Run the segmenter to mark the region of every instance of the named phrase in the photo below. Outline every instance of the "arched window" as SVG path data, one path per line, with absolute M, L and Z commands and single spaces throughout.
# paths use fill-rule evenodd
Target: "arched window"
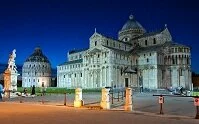
M 115 42 L 113 42 L 113 47 L 115 47 Z
M 149 60 L 147 57 L 147 62 L 148 64 Z
M 187 62 L 188 66 L 190 63 L 189 62 L 189 58 L 187 56 Z
M 147 47 L 147 40 L 145 40 L 145 44 Z
M 172 57 L 172 64 L 175 64 L 175 60 L 173 56 Z
M 95 46 L 97 46 L 97 41 L 95 41 Z
M 175 52 L 178 52 L 177 49 L 178 48 L 175 48 Z
M 153 44 L 156 44 L 156 39 L 154 37 L 153 42 Z
M 182 76 L 182 69 L 179 69 L 179 75 Z

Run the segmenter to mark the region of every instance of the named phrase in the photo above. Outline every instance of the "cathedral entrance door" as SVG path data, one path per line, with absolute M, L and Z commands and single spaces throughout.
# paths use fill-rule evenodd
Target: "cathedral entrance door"
M 128 78 L 125 78 L 125 87 L 128 87 Z

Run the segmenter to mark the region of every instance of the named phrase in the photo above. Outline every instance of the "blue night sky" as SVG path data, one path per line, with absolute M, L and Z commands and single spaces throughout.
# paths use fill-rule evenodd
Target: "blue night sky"
M 22 65 L 28 56 L 33 52 L 35 47 L 39 46 L 42 48 L 43 52 L 50 60 L 53 68 L 66 61 L 66 57 L 68 50 L 86 48 L 88 48 L 89 42 L 89 38 L 94 32 L 94 28 L 97 28 L 97 32 L 116 38 L 117 38 L 117 34 L 127 20 L 129 15 L 133 14 L 137 21 L 141 23 L 144 28 L 148 31 L 155 31 L 164 27 L 164 24 L 167 24 L 175 42 L 191 46 L 192 50 L 192 70 L 199 73 L 199 65 L 198 67 L 199 60 L 197 55 L 199 46 L 198 36 L 199 22 L 199 9 L 197 1 L 189 0 L 117 0 L 99 0 L 101 1 L 93 0 L 39 0 L 2 0 L 0 3 L 0 63 L 7 63 L 9 53 L 15 48 L 17 51 L 16 63 Z

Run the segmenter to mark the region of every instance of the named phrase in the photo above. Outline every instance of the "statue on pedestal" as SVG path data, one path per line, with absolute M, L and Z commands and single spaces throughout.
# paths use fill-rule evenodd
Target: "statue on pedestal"
M 5 92 L 6 90 L 5 94 L 8 98 L 10 95 L 10 91 L 17 91 L 17 76 L 19 75 L 17 71 L 17 68 L 15 62 L 16 55 L 16 51 L 15 48 L 9 56 L 8 65 L 8 66 L 4 73 L 4 82 Z
M 15 64 L 16 52 L 15 48 L 12 52 L 13 53 L 9 55 L 8 66 L 8 68 L 7 69 L 12 71 L 12 70 L 16 72 L 17 71 L 16 68 L 17 68 Z

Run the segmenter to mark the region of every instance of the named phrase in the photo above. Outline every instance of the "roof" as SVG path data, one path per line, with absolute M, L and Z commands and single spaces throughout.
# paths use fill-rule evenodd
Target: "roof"
M 101 50 L 96 48 L 93 49 L 88 52 L 91 53 L 101 52 Z
M 103 46 L 116 52 L 125 54 L 129 54 L 129 52 L 127 51 L 122 50 L 110 47 L 106 46 L 103 45 Z
M 145 33 L 145 30 L 139 22 L 137 22 L 133 16 L 134 15 L 130 15 L 129 18 L 129 19 L 123 26 L 121 30 L 122 31 L 132 29 L 139 29 L 144 31 Z
M 162 43 L 161 45 L 157 45 L 148 47 L 137 47 L 133 49 L 130 53 L 136 53 L 149 52 L 156 51 L 160 50 L 163 46 Z
M 159 34 L 166 29 L 164 28 L 165 29 L 161 29 L 157 31 L 152 32 L 148 32 L 140 36 L 134 38 L 133 40 L 146 37 L 153 36 Z
M 79 59 L 77 60 L 65 62 L 57 66 L 67 65 L 72 64 L 82 63 L 83 61 L 83 59 Z
M 132 52 L 129 53 L 136 53 L 149 52 L 161 50 L 161 48 L 166 47 L 188 47 L 188 46 L 173 42 L 174 41 L 169 41 L 167 42 L 163 43 L 165 44 L 160 44 L 152 46 L 146 47 L 137 47 L 130 51 Z
M 126 67 L 123 72 L 126 73 L 134 74 L 137 73 L 137 70 L 133 69 L 130 67 Z
M 32 54 L 27 58 L 25 62 L 43 62 L 50 63 L 47 57 L 43 54 L 41 49 L 38 47 L 36 48 L 35 48 L 34 52 L 32 53 L 34 54 Z
M 174 42 L 166 42 L 165 41 L 164 46 L 175 47 L 190 47 L 188 46 Z
M 106 38 L 111 39 L 124 44 L 129 45 L 133 45 L 129 42 L 124 42 L 122 41 L 109 36 L 107 36 L 103 34 L 97 32 L 97 33 Z
M 88 50 L 88 48 L 84 48 L 82 49 L 74 50 L 70 50 L 69 53 L 70 54 L 76 53 Z

